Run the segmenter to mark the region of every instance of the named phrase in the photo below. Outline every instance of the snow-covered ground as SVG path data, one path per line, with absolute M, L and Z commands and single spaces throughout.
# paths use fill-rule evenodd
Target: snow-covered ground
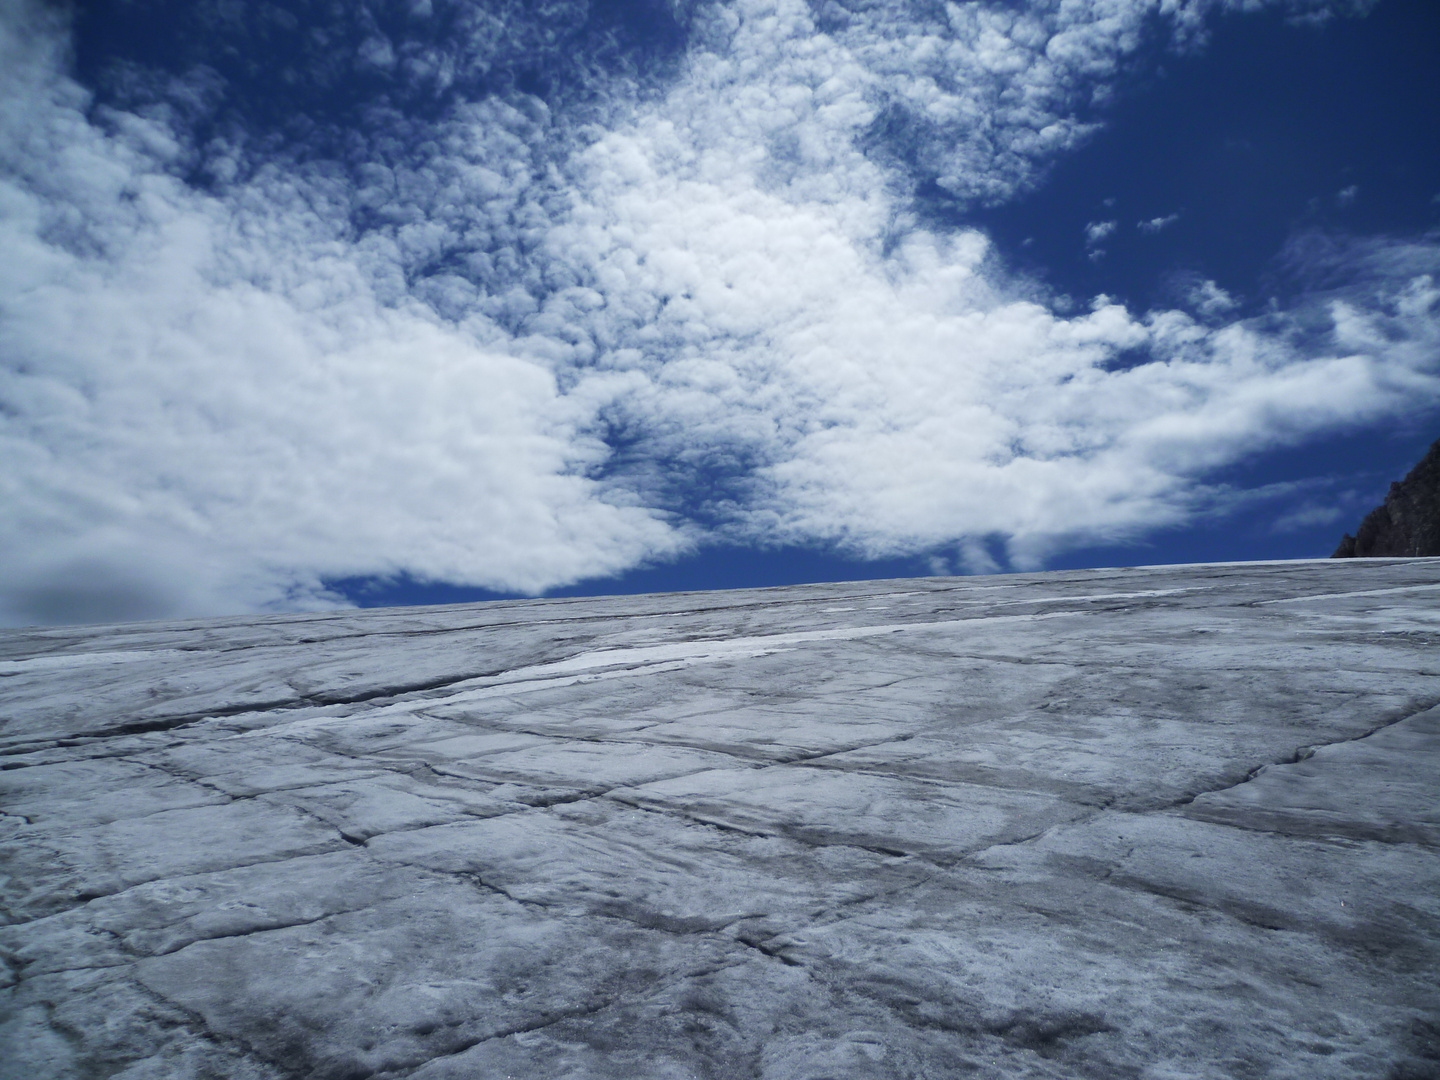
M 1128 569 L 8 632 L 0 635 L 0 981 L 0 1076 L 29 1080 L 51 1077 L 424 1078 L 1274 1077 L 1420 1079 L 1440 1072 L 1440 559 Z

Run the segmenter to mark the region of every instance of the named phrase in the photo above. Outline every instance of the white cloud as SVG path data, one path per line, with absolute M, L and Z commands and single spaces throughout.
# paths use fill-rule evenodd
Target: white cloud
M 1418 342 L 1434 339 L 1433 314 L 1390 308 L 1359 316 L 1389 328 L 1393 344 L 1355 349 L 1344 328 L 1359 312 L 1337 306 L 1329 341 L 1314 354 L 1292 344 L 1281 322 L 1209 329 L 1176 311 L 1140 318 L 1112 304 L 1077 318 L 1063 318 L 1006 284 L 980 234 L 933 235 L 917 228 L 889 254 L 880 245 L 887 223 L 884 175 L 834 131 L 863 123 L 863 100 L 845 90 L 865 83 L 863 71 L 841 80 L 851 54 L 815 45 L 799 15 L 788 35 L 763 22 L 752 41 L 737 27 L 727 57 L 695 57 L 692 80 L 631 127 L 611 134 L 589 152 L 586 211 L 599 280 L 610 274 L 616 292 L 671 298 L 639 333 L 627 363 L 648 380 L 627 404 L 652 433 L 656 457 L 678 457 L 710 442 L 758 464 L 755 486 L 730 526 L 755 536 L 836 540 L 872 556 L 926 548 L 962 536 L 1006 535 L 1013 557 L 1032 563 L 1064 543 L 1123 537 L 1184 520 L 1197 506 L 1196 477 L 1254 451 L 1399 408 L 1440 388 Z M 754 131 L 765 125 L 784 127 L 813 152 L 778 184 Z M 1208 317 L 1234 307 L 1234 300 L 1208 281 L 1195 300 Z M 1149 349 L 1152 362 L 1111 371 L 1120 353 Z M 738 68 L 751 74 L 744 93 L 724 80 Z M 579 233 L 565 237 L 567 251 L 586 248 Z
M 1233 296 L 1211 279 L 1201 279 L 1192 283 L 1186 292 L 1186 299 L 1194 311 L 1207 320 L 1213 320 L 1225 317 L 1232 313 L 1239 305 Z
M 1141 232 L 1153 235 L 1172 225 L 1179 220 L 1180 214 L 1177 212 L 1138 222 L 1137 227 Z
M 332 604 L 322 579 L 396 572 L 504 589 L 537 590 L 672 554 L 708 534 L 746 541 L 835 542 L 869 555 L 950 548 L 970 571 L 997 568 L 982 538 L 994 538 L 1017 565 L 1036 565 L 1064 545 L 1132 537 L 1191 516 L 1208 498 L 1200 478 L 1247 453 L 1436 400 L 1434 244 L 1373 275 L 1364 297 L 1332 295 L 1325 310 L 1211 328 L 1178 311 L 1139 315 L 1104 300 L 1073 318 L 1043 305 L 1032 286 L 1010 277 L 979 232 L 934 233 L 909 220 L 893 154 L 905 150 L 960 200 L 995 201 L 1021 190 L 1088 129 L 1079 111 L 1111 77 L 1157 11 L 1192 36 L 1209 4 L 1111 0 L 1011 9 L 951 5 L 942 16 L 886 6 L 819 14 L 798 0 L 746 0 L 702 8 L 679 80 L 577 137 L 532 98 L 464 102 L 415 136 L 402 123 L 348 179 L 323 166 L 261 165 L 207 196 L 174 175 L 189 149 L 161 117 L 87 112 L 86 96 L 58 73 L 64 33 L 24 6 L 6 9 L 0 199 L 0 441 L 5 459 L 0 595 L 10 621 Z M 405 67 L 405 43 L 376 41 L 367 62 Z M 1196 310 L 1217 319 L 1229 298 L 1210 282 Z
M 1094 247 L 1115 232 L 1118 227 L 1118 222 L 1113 220 L 1088 223 L 1085 228 L 1085 238 L 1087 247 Z
M 583 432 L 594 406 L 560 394 L 553 371 L 480 315 L 453 324 L 414 300 L 379 301 L 372 249 L 351 246 L 284 176 L 265 176 L 223 201 L 198 194 L 164 171 L 174 148 L 164 128 L 121 116 L 108 136 L 85 121 L 83 95 L 40 64 L 15 65 L 5 101 L 0 267 L 0 442 L 5 460 L 0 586 L 11 620 L 85 616 L 84 593 L 97 595 L 91 615 L 113 615 L 119 602 L 84 586 L 108 573 L 135 613 L 198 612 L 332 602 L 319 578 L 397 572 L 506 589 L 537 589 L 596 573 L 618 572 L 646 555 L 676 551 L 682 538 L 652 512 L 584 476 L 604 450 Z M 10 27 L 6 57 L 32 46 Z

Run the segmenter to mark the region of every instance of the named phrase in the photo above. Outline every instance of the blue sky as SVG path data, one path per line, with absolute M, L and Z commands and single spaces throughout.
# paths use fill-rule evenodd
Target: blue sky
M 839 0 L 277 3 L 111 0 L 69 9 L 18 0 L 0 7 L 0 446 L 0 622 L 19 624 L 1083 566 L 1326 555 L 1440 431 L 1440 10 L 1424 0 L 1055 0 L 953 3 Z

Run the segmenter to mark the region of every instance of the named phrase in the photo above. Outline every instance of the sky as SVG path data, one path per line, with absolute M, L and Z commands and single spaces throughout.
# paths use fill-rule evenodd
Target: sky
M 0 626 L 1099 566 L 1326 556 L 1440 433 L 1440 8 L 1430 0 L 720 0 L 89 0 L 82 4 L 0 1 Z

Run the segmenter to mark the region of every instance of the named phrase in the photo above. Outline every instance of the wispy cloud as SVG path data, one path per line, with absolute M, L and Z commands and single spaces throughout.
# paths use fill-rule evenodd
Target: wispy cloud
M 0 598 L 10 620 L 326 605 L 325 578 L 392 573 L 527 592 L 617 571 L 717 536 L 753 542 L 829 542 L 869 555 L 953 548 L 962 566 L 993 569 L 987 536 L 1017 565 L 1033 566 L 1067 545 L 1130 537 L 1196 512 L 1206 472 L 1263 448 L 1437 399 L 1436 244 L 1420 244 L 1407 263 L 1377 264 L 1362 288 L 1258 321 L 1208 325 L 1179 310 L 1139 314 L 1102 299 L 1078 316 L 1045 307 L 975 230 L 934 231 L 909 216 L 908 191 L 923 180 L 974 206 L 1015 196 L 1090 130 L 1089 107 L 1158 13 L 1187 41 L 1217 4 L 1130 3 L 821 9 L 793 0 L 698 4 L 686 26 L 684 61 L 651 78 L 627 63 L 568 55 L 574 94 L 466 85 L 453 59 L 482 39 L 498 72 L 487 8 L 454 4 L 444 46 L 379 26 L 354 31 L 353 59 L 389 79 L 353 140 L 322 130 L 302 147 L 247 137 L 243 119 L 203 143 L 181 105 L 215 92 L 195 83 L 153 91 L 148 104 L 100 107 L 64 73 L 67 32 L 47 7 L 10 4 L 0 24 L 0 244 L 0 439 L 5 457 Z M 564 54 L 567 37 L 518 8 L 506 16 Z
M 1099 262 L 1107 254 L 1106 249 L 1099 246 L 1104 240 L 1115 232 L 1118 227 L 1118 222 L 1113 220 L 1088 223 L 1085 228 L 1085 243 L 1088 259 L 1093 262 Z
M 1087 247 L 1095 247 L 1102 241 L 1113 234 L 1118 227 L 1118 222 L 1113 220 L 1097 222 L 1090 222 L 1085 228 L 1085 239 Z
M 1138 222 L 1137 227 L 1141 232 L 1152 235 L 1158 233 L 1172 225 L 1180 219 L 1180 214 L 1176 212 L 1168 215 L 1156 217 Z
M 1185 291 L 1185 300 L 1192 311 L 1211 322 L 1228 317 L 1241 305 L 1228 291 L 1220 287 L 1213 279 L 1197 279 L 1191 281 Z

